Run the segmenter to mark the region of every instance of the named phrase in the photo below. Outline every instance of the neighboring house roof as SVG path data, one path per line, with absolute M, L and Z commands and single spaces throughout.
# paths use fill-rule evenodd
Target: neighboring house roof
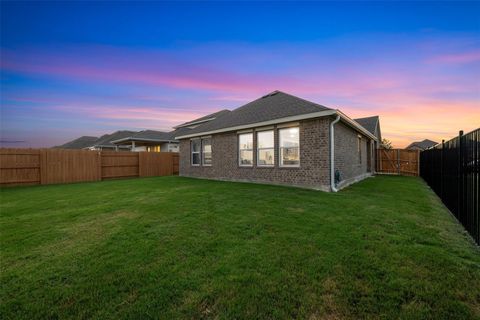
M 426 139 L 422 141 L 417 141 L 410 144 L 406 149 L 417 148 L 423 150 L 425 150 L 434 146 L 438 144 L 437 142 L 427 139 Z
M 115 147 L 116 145 L 111 142 L 117 140 L 131 136 L 137 132 L 133 131 L 124 130 L 122 131 L 117 131 L 111 134 L 107 134 L 100 137 L 92 146 L 93 147 Z
M 98 137 L 88 136 L 83 136 L 81 137 L 73 140 L 61 145 L 53 147 L 55 148 L 68 149 L 82 149 L 93 145 L 96 140 L 98 140 Z
M 370 116 L 372 117 L 367 117 L 354 119 L 354 120 L 371 133 L 376 136 L 381 142 L 381 134 L 379 122 L 379 116 Z
M 183 123 L 172 128 L 177 129 L 183 127 L 195 126 L 196 125 L 213 120 L 220 116 L 224 115 L 230 112 L 230 110 L 225 109 L 202 117 L 194 120 Z
M 219 114 L 212 120 L 201 124 L 187 132 L 177 133 L 175 138 L 180 139 L 192 137 L 204 134 L 209 134 L 244 128 L 255 125 L 265 125 L 275 123 L 283 120 L 296 121 L 309 118 L 333 115 L 337 114 L 346 122 L 368 136 L 377 139 L 377 137 L 357 123 L 339 111 L 302 99 L 280 91 L 275 91 L 262 97 L 232 111 Z
M 172 132 L 166 132 L 151 130 L 146 130 L 137 132 L 130 136 L 125 137 L 110 141 L 115 144 L 125 142 L 132 141 L 136 141 L 159 142 L 166 142 L 175 141 L 174 137 Z

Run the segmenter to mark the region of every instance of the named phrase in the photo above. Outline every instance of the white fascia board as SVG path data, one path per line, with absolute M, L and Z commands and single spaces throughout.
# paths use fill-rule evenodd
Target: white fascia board
M 378 141 L 377 137 L 371 133 L 357 122 L 349 117 L 339 110 L 336 110 L 337 114 L 341 116 L 342 120 L 362 133 L 368 137 L 376 141 Z
M 243 125 L 231 127 L 224 128 L 215 130 L 180 136 L 175 137 L 176 140 L 190 138 L 198 136 L 209 135 L 226 132 L 232 131 L 236 131 L 246 129 L 257 127 L 272 125 L 286 122 L 290 122 L 308 119 L 327 116 L 333 115 L 337 113 L 337 110 L 327 110 L 323 111 L 282 118 L 260 122 Z

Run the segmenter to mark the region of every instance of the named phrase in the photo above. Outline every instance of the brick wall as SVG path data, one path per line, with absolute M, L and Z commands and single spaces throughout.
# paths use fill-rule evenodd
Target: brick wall
M 275 125 L 274 135 L 275 143 L 275 167 L 256 167 L 256 134 L 254 134 L 254 167 L 239 167 L 238 162 L 238 132 L 232 132 L 216 134 L 211 137 L 212 145 L 212 166 L 190 166 L 190 139 L 185 139 L 180 142 L 180 175 L 183 176 L 213 179 L 291 185 L 322 190 L 330 192 L 329 153 L 329 125 L 332 120 L 331 118 L 319 118 L 300 121 L 300 168 L 279 168 L 278 143 L 278 129 Z M 345 186 L 352 182 L 362 179 L 369 174 L 367 170 L 367 137 L 362 138 L 362 162 L 358 162 L 357 149 L 357 131 L 350 128 L 339 122 L 335 126 L 335 163 L 336 169 L 340 170 L 342 181 L 339 187 Z
M 256 152 L 254 152 L 254 167 L 239 167 L 238 162 L 238 140 L 237 132 L 231 132 L 212 135 L 212 167 L 190 166 L 190 139 L 182 140 L 180 146 L 180 175 L 185 176 L 227 180 L 292 185 L 329 191 L 329 167 L 328 128 L 330 121 L 329 117 L 300 121 L 300 168 L 279 168 L 278 148 L 275 148 L 275 167 L 256 167 Z M 275 126 L 274 134 L 275 146 L 278 146 L 278 130 Z M 256 134 L 254 134 L 254 150 L 257 146 Z
M 368 142 L 370 139 L 340 122 L 335 125 L 335 169 L 340 171 L 341 181 L 337 187 L 342 187 L 359 180 L 370 174 L 372 170 L 374 162 L 374 158 L 372 157 L 370 163 L 370 171 L 368 171 L 367 164 L 367 151 L 372 155 L 372 148 L 367 148 Z M 361 135 L 361 159 L 359 159 L 358 152 L 358 136 Z

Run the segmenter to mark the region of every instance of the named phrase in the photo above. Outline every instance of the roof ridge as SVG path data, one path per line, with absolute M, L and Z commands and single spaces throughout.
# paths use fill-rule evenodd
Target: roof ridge
M 334 109 L 328 107 L 317 103 L 312 101 L 307 100 L 303 98 L 290 94 L 276 89 L 277 93 L 281 93 L 294 98 L 301 100 L 305 102 L 310 103 L 323 108 L 334 110 Z

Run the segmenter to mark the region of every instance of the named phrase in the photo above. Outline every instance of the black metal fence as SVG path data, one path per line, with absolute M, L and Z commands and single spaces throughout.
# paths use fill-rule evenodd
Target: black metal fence
M 445 141 L 433 148 L 421 152 L 420 157 L 420 175 L 430 186 L 459 221 L 472 236 L 477 243 L 480 244 L 479 202 L 480 164 L 480 128 L 465 135 L 461 130 L 459 136 L 446 142 Z

